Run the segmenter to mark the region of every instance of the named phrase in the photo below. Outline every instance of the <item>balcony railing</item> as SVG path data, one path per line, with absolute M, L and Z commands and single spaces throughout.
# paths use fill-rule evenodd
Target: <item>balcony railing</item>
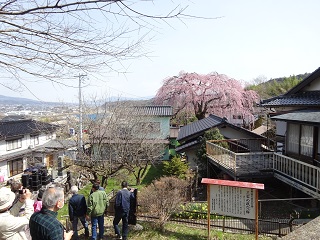
M 220 141 L 206 142 L 207 155 L 211 162 L 221 168 L 236 180 L 239 179 L 252 176 L 262 176 L 271 174 L 275 177 L 284 182 L 314 197 L 320 197 L 320 168 L 298 160 L 276 153 L 270 151 L 266 152 L 267 148 L 262 146 L 260 151 L 253 151 L 247 146 L 241 145 L 239 152 L 235 152 L 221 146 L 222 145 Z M 237 145 L 232 141 L 232 144 L 228 143 L 228 147 Z M 242 151 L 247 147 L 247 153 Z M 256 150 L 258 145 L 256 143 Z
M 320 188 L 319 190 L 320 183 L 319 174 L 320 168 L 312 165 L 289 157 L 281 154 L 274 153 L 273 158 L 273 168 L 275 177 L 308 194 L 315 197 L 320 197 Z
M 217 141 L 207 142 L 206 148 L 208 157 L 221 166 L 228 172 L 236 179 L 243 176 L 252 175 L 260 175 L 265 174 L 261 171 L 272 170 L 273 165 L 272 160 L 273 152 L 265 152 L 267 149 L 263 143 L 257 139 L 254 141 L 250 141 L 249 146 L 243 144 L 243 142 L 239 145 L 240 141 L 236 141 L 228 140 L 228 148 L 234 149 L 233 151 L 225 148 L 219 145 L 227 146 L 221 142 Z M 254 146 L 254 151 L 249 147 Z M 237 152 L 233 152 L 236 150 Z

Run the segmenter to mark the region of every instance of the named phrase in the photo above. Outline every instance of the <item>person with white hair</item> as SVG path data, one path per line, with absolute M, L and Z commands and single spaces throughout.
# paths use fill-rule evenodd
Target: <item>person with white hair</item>
M 2 187 L 0 190 L 0 239 L 2 240 L 6 239 L 7 240 L 11 240 L 30 239 L 29 229 L 28 231 L 29 220 L 34 211 L 33 210 L 33 200 L 31 199 L 32 193 L 27 189 L 22 189 L 18 197 L 17 203 L 12 204 L 15 200 L 16 196 L 10 189 L 6 187 Z M 24 204 L 24 215 L 19 217 L 19 211 Z
M 64 227 L 57 218 L 58 212 L 56 212 L 64 206 L 64 193 L 63 188 L 57 186 L 53 186 L 47 188 L 44 192 L 42 198 L 42 207 L 41 211 L 34 213 L 31 217 L 29 222 L 30 232 L 33 240 L 37 239 L 46 240 L 71 240 L 74 231 L 67 232 Z
M 72 186 L 71 189 L 72 197 L 70 198 L 68 207 L 70 220 L 72 223 L 73 230 L 74 232 L 73 239 L 78 240 L 78 238 L 79 240 L 77 228 L 79 219 L 85 230 L 85 237 L 88 238 L 89 236 L 88 222 L 87 222 L 85 217 L 87 210 L 87 206 L 86 201 L 84 196 L 80 194 L 78 194 L 78 187 L 76 186 Z

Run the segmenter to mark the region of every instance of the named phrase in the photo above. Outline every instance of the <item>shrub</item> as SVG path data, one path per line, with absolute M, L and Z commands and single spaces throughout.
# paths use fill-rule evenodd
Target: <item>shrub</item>
M 180 160 L 182 159 L 176 156 L 172 158 L 171 161 L 166 161 L 163 163 L 164 165 L 163 169 L 164 175 L 170 176 L 174 176 L 181 179 L 185 179 L 188 168 L 188 165 L 184 162 Z
M 164 230 L 164 225 L 167 221 L 173 212 L 177 210 L 186 199 L 186 190 L 188 186 L 187 182 L 181 179 L 174 177 L 163 177 L 158 180 L 154 181 L 141 192 L 139 196 L 139 204 L 142 211 L 147 213 L 156 218 L 155 222 L 155 226 L 161 230 Z

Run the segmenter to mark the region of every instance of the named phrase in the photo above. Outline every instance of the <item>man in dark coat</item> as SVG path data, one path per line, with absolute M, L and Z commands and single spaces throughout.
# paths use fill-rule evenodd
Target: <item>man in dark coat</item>
M 86 201 L 84 196 L 80 194 L 78 194 L 78 187 L 76 186 L 72 186 L 71 189 L 71 193 L 73 194 L 69 201 L 68 210 L 69 208 L 69 217 L 72 224 L 73 229 L 74 233 L 73 235 L 73 239 L 79 239 L 78 234 L 77 228 L 78 224 L 79 219 L 85 229 L 85 237 L 88 238 L 89 236 L 88 223 L 86 220 L 85 215 L 87 211 L 87 206 Z
M 121 190 L 117 192 L 115 202 L 115 216 L 113 222 L 115 233 L 119 239 L 127 240 L 128 230 L 128 220 L 130 208 L 130 200 L 135 197 L 133 193 L 134 189 L 128 190 L 128 185 L 126 181 L 123 181 L 121 185 L 122 189 Z M 122 238 L 121 236 L 118 224 L 119 224 L 120 220 L 122 220 Z

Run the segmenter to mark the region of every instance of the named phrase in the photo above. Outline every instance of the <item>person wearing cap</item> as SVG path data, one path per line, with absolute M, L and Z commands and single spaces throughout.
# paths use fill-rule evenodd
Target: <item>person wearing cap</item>
M 69 201 L 68 207 L 69 213 L 69 218 L 72 223 L 73 230 L 74 232 L 73 239 L 78 240 L 78 219 L 81 222 L 85 230 L 85 237 L 88 238 L 89 236 L 88 222 L 87 222 L 85 217 L 87 210 L 87 206 L 85 197 L 81 194 L 78 194 L 78 187 L 76 186 L 72 186 L 71 189 L 72 196 Z
M 57 218 L 58 212 L 56 212 L 64 206 L 64 192 L 62 188 L 57 186 L 49 187 L 44 191 L 42 198 L 42 207 L 41 211 L 34 213 L 31 217 L 29 222 L 30 232 L 33 240 L 71 240 L 73 233 L 73 231 L 66 232 L 63 225 L 59 221 Z
M 30 218 L 34 211 L 33 208 L 33 200 L 31 199 L 32 193 L 27 189 L 23 189 L 23 193 L 19 195 L 18 200 L 14 205 L 13 203 L 16 197 L 15 193 L 13 193 L 10 189 L 6 187 L 2 187 L 0 190 L 0 239 L 2 240 L 6 239 L 7 240 L 11 240 L 30 239 L 28 227 Z M 24 216 L 19 216 L 19 211 L 24 204 Z

